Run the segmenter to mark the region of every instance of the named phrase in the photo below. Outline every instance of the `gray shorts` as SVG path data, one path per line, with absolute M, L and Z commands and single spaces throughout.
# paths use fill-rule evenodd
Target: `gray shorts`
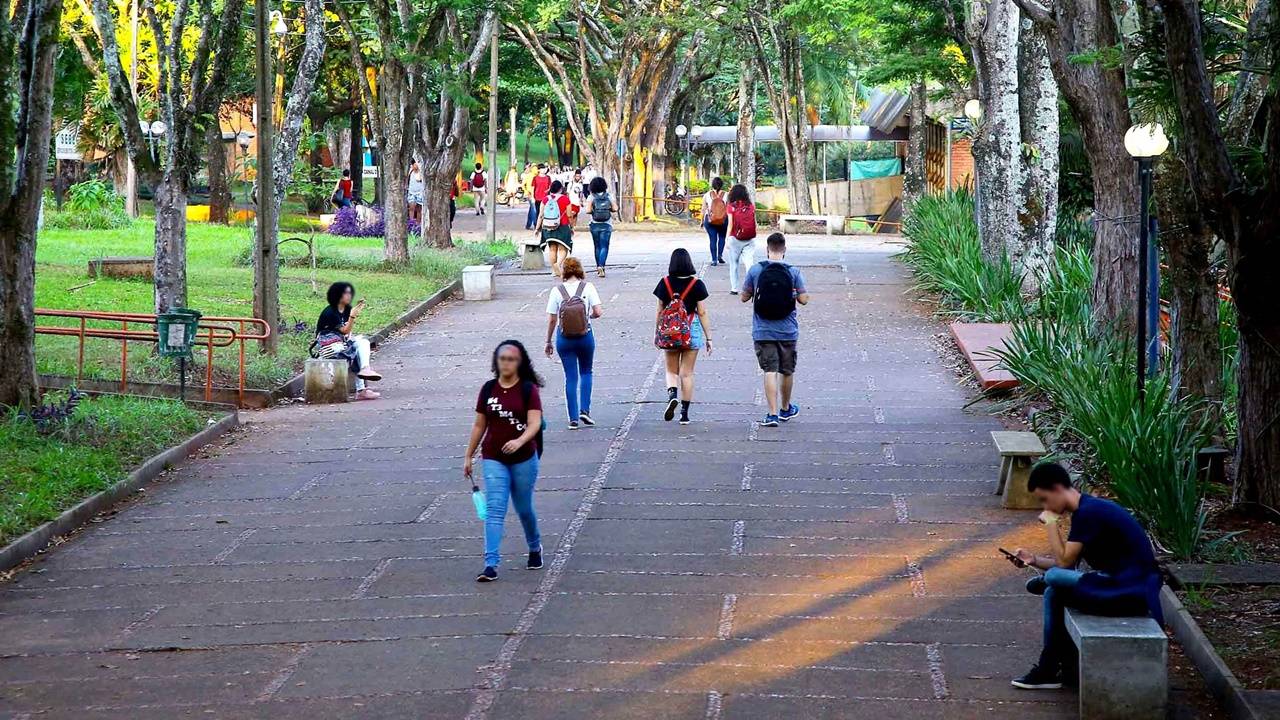
M 776 372 L 788 376 L 794 374 L 797 360 L 797 341 L 791 341 L 755 340 L 754 345 L 755 353 L 761 370 L 765 372 Z

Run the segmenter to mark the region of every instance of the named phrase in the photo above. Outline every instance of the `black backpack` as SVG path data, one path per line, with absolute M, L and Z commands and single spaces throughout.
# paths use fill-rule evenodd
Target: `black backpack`
M 607 193 L 593 193 L 592 200 L 591 218 L 593 222 L 610 222 L 613 208 L 611 198 Z
M 536 453 L 539 458 L 543 455 L 543 434 L 547 426 L 545 416 L 542 420 L 540 428 L 534 439 Z M 533 387 L 533 383 L 528 381 L 522 381 L 521 385 L 522 395 L 522 402 L 526 409 L 526 423 L 528 409 Z M 482 388 L 482 395 L 487 398 L 492 393 L 493 389 L 497 382 L 496 378 L 486 382 Z
M 753 308 L 756 315 L 767 320 L 781 320 L 787 318 L 796 310 L 795 289 L 789 266 L 784 263 L 761 261 L 762 270 L 757 281 L 753 296 Z

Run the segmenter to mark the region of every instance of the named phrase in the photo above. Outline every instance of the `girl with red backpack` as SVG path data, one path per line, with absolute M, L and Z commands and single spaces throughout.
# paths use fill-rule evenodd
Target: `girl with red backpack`
M 702 207 L 703 227 L 708 235 L 710 246 L 711 265 L 715 266 L 723 263 L 728 224 L 728 202 L 723 189 L 724 185 L 723 179 L 718 176 L 712 179 L 708 192 L 704 194 Z
M 756 236 L 755 206 L 751 201 L 747 188 L 741 184 L 735 184 L 729 192 L 727 205 L 728 223 L 729 278 L 730 286 L 730 294 L 737 295 L 741 287 L 740 278 L 744 266 L 749 266 L 753 263 L 754 251 L 754 240 Z
M 693 373 L 699 351 L 705 347 L 709 356 L 713 352 L 705 300 L 710 296 L 706 286 L 698 277 L 689 252 L 683 248 L 677 248 L 671 255 L 668 273 L 658 284 L 653 293 L 658 299 L 656 321 L 655 344 L 665 355 L 668 401 L 663 419 L 670 421 L 674 418 L 677 407 L 681 408 L 680 424 L 689 425 L 689 410 L 694 394 Z

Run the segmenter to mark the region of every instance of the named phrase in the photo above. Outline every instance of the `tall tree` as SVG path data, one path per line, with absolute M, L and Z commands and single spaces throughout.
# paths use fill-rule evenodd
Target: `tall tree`
M 37 387 L 34 353 L 34 299 L 36 235 L 51 141 L 54 70 L 62 5 L 62 0 L 21 0 L 11 5 L 9 17 L 0 17 L 0 153 L 0 351 L 5 359 L 5 370 L 0 375 L 0 405 L 27 409 L 36 401 Z
M 1137 261 L 1137 227 L 1139 189 L 1133 163 L 1123 147 L 1123 138 L 1131 123 L 1124 66 L 1119 57 L 1121 43 L 1112 8 L 1105 0 L 1060 0 L 1047 6 L 1036 0 L 1015 0 L 1022 10 L 1044 33 L 1051 67 L 1061 93 L 1081 129 L 1092 172 L 1094 203 L 1094 279 L 1092 287 L 1093 320 L 1097 326 L 1132 331 L 1136 323 Z
M 1166 64 L 1173 81 L 1173 90 L 1183 138 L 1181 148 L 1199 211 L 1227 248 L 1228 276 L 1238 314 L 1239 337 L 1238 402 L 1239 432 L 1236 459 L 1235 501 L 1271 508 L 1280 507 L 1280 344 L 1280 286 L 1275 281 L 1275 269 L 1280 266 L 1280 213 L 1275 212 L 1280 196 L 1280 53 L 1274 49 L 1274 29 L 1253 34 L 1240 57 L 1240 72 L 1232 105 L 1243 104 L 1245 117 L 1225 124 L 1215 100 L 1213 78 L 1206 61 L 1203 10 L 1197 0 L 1154 0 L 1162 13 Z M 1238 127 L 1249 153 L 1234 153 L 1226 129 L 1229 124 Z M 1260 3 L 1262 14 L 1270 15 L 1270 3 Z M 1259 24 L 1264 28 L 1272 23 L 1268 17 Z M 1250 87 L 1270 87 L 1263 92 Z
M 1021 241 L 1009 258 L 1015 267 L 1021 269 L 1025 288 L 1034 290 L 1042 271 L 1052 260 L 1057 227 L 1060 129 L 1058 86 L 1053 76 L 1043 30 L 1024 17 L 1020 24 L 1017 61 L 1019 77 L 1018 94 L 1021 152 L 1021 183 L 1018 196 L 1018 213 Z
M 186 210 L 190 180 L 194 175 L 206 143 L 205 130 L 208 123 L 216 123 L 216 113 L 228 83 L 231 66 L 240 48 L 244 0 L 224 0 L 220 13 L 215 12 L 214 0 L 199 0 L 194 12 L 190 0 L 178 0 L 160 7 L 151 0 L 144 0 L 143 15 L 159 50 L 158 91 L 161 118 L 167 127 L 158 159 L 154 160 L 140 128 L 138 106 L 122 64 L 116 29 L 116 9 L 109 0 L 93 0 L 92 7 L 111 99 L 129 155 L 133 160 L 139 176 L 154 188 L 155 214 L 155 263 L 154 302 L 157 313 L 186 304 L 187 294 L 186 263 Z

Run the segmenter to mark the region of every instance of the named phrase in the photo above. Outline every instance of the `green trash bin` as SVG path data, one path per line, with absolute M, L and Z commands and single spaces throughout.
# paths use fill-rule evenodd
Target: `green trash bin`
M 157 315 L 158 350 L 162 357 L 190 357 L 196 338 L 198 323 L 203 314 L 194 310 L 183 308 L 173 308 L 169 311 Z

